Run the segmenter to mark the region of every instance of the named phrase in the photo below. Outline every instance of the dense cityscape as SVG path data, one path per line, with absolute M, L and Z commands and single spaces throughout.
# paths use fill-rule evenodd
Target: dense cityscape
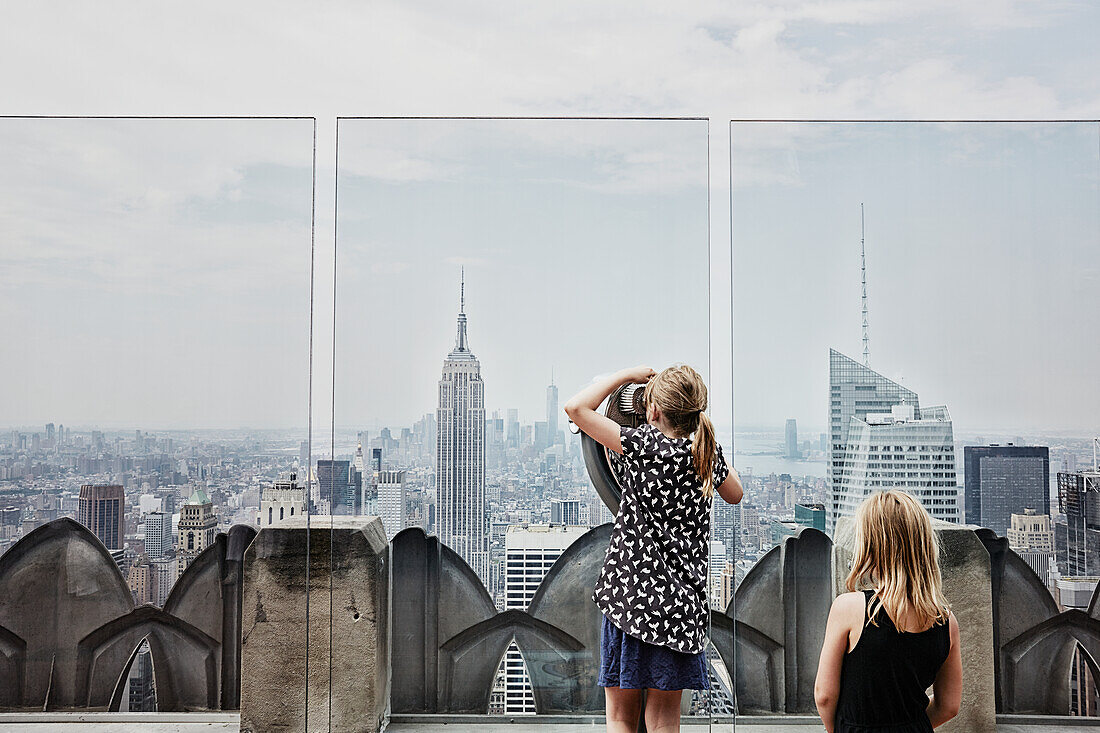
M 38 526 L 60 517 L 73 517 L 94 532 L 114 558 L 137 602 L 163 606 L 176 580 L 217 535 L 236 523 L 262 527 L 304 515 L 378 515 L 390 540 L 402 529 L 418 526 L 461 555 L 480 578 L 499 609 L 526 608 L 543 578 L 561 554 L 588 529 L 614 520 L 588 480 L 579 437 L 566 428 L 554 381 L 545 387 L 546 413 L 522 422 L 516 409 L 485 410 L 485 386 L 468 338 L 463 285 L 454 348 L 445 358 L 438 388 L 438 407 L 409 426 L 334 431 L 335 457 L 317 458 L 322 451 L 294 431 L 116 431 L 49 423 L 41 429 L 10 428 L 0 452 L 0 549 L 6 550 Z M 869 491 L 900 486 L 916 494 L 936 519 L 984 526 L 1007 538 L 1065 608 L 1087 606 L 1100 572 L 1100 482 L 1090 438 L 989 442 L 979 436 L 959 441 L 946 406 L 922 407 L 917 394 L 837 351 L 830 351 L 829 431 L 807 440 L 792 418 L 783 428 L 736 435 L 735 465 L 741 470 L 747 497 L 739 506 L 714 501 L 709 590 L 714 607 L 726 609 L 739 582 L 764 553 L 807 527 L 831 533 Z M 514 643 L 502 661 L 490 712 L 535 713 L 522 655 Z M 130 710 L 156 709 L 148 654 L 139 654 L 130 674 Z M 1097 696 L 1081 660 L 1074 678 L 1074 704 L 1080 713 L 1095 714 Z M 776 461 L 790 470 L 759 472 L 752 465 Z M 723 669 L 715 680 L 721 689 L 731 689 Z

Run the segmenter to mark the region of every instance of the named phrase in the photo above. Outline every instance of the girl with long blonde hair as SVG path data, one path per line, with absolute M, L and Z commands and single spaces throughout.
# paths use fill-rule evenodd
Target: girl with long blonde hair
M 742 487 L 736 472 L 726 462 L 707 413 L 707 388 L 698 372 L 682 364 L 657 373 L 647 367 L 627 369 L 596 382 L 569 400 L 564 410 L 578 427 L 605 447 L 623 456 L 622 493 L 604 564 L 591 597 L 602 613 L 600 685 L 605 688 L 607 731 L 633 733 L 638 729 L 643 690 L 645 697 L 645 724 L 650 733 L 672 733 L 679 730 L 682 690 L 709 688 L 704 650 L 709 612 L 706 589 L 712 500 L 715 493 L 732 504 L 741 501 Z M 596 412 L 603 401 L 617 389 L 627 383 L 643 383 L 647 423 L 637 428 L 625 427 Z
M 875 492 L 864 500 L 854 516 L 855 548 L 845 592 L 835 599 L 829 616 L 815 686 L 817 708 L 828 733 L 927 733 L 956 715 L 960 706 L 962 674 L 958 624 L 943 593 L 939 562 L 939 544 L 928 514 L 917 499 L 902 490 Z M 934 689 L 931 700 L 925 693 L 930 685 Z

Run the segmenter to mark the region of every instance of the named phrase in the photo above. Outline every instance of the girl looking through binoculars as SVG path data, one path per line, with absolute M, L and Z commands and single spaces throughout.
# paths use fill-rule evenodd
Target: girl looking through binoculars
M 709 688 L 704 652 L 708 618 L 707 581 L 711 509 L 714 492 L 727 502 L 738 503 L 744 493 L 738 474 L 726 462 L 707 413 L 707 386 L 691 366 L 679 365 L 658 372 L 644 366 L 624 370 L 596 382 L 570 399 L 563 408 L 573 422 L 590 437 L 623 458 L 621 503 L 593 599 L 603 614 L 599 684 L 605 688 L 608 731 L 636 732 L 642 704 L 642 691 L 646 689 L 645 716 L 648 731 L 679 731 L 682 690 Z M 644 384 L 645 424 L 633 429 L 596 412 L 605 399 L 625 384 Z

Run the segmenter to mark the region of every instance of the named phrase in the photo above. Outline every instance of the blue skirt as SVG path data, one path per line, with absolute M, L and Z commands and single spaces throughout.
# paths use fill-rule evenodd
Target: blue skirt
M 644 642 L 623 632 L 604 615 L 601 632 L 601 661 L 598 684 L 603 687 L 616 687 L 624 689 L 658 689 L 662 690 L 709 689 L 704 652 L 693 654 L 678 651 Z

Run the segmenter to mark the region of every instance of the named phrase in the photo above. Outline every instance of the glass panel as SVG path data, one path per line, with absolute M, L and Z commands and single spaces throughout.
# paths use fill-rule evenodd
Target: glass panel
M 0 369 L 0 491 L 2 560 L 0 626 L 25 642 L 25 673 L 4 681 L 3 707 L 130 709 L 236 709 L 239 705 L 240 625 L 240 579 L 228 554 L 242 549 L 260 524 L 266 489 L 295 473 L 307 430 L 312 124 L 310 119 L 2 119 L 0 126 L 0 338 L 6 347 Z M 78 678 L 75 649 L 96 639 L 94 674 Z M 18 572 L 28 562 L 37 563 L 32 573 Z
M 807 555 L 827 558 L 829 542 L 801 528 L 834 529 L 871 490 L 901 487 L 916 495 L 935 518 L 987 527 L 1008 542 L 984 535 L 996 578 L 993 612 L 999 659 L 1013 637 L 1023 639 L 1058 607 L 1087 606 L 1097 580 L 1057 580 L 1057 576 L 1095 575 L 1091 559 L 1100 533 L 1088 512 L 1093 440 L 1100 393 L 1095 376 L 1100 347 L 1091 335 L 1100 325 L 1095 276 L 1100 269 L 1099 131 L 1095 123 L 733 123 L 731 127 L 732 232 L 735 262 L 736 456 L 747 484 L 737 562 L 739 642 L 745 661 L 737 684 L 742 715 L 778 710 L 814 713 L 812 682 L 834 582 L 847 574 Z M 1014 657 L 1017 689 L 995 668 L 998 711 L 1055 710 L 1058 694 L 1087 711 L 1087 702 L 1063 691 L 1026 698 L 1028 689 L 1048 690 L 1047 677 L 1034 677 L 1034 655 L 1028 663 Z M 944 584 L 963 627 L 982 612 L 947 569 Z M 759 672 L 770 661 L 786 671 L 786 689 Z M 782 559 L 773 547 L 802 531 Z M 961 716 L 976 704 L 968 689 Z
M 580 714 L 602 727 L 603 691 L 596 686 L 601 616 L 589 597 L 605 553 L 612 517 L 589 479 L 580 437 L 570 432 L 562 405 L 595 378 L 641 362 L 657 368 L 684 361 L 710 379 L 707 123 L 701 120 L 427 119 L 345 119 L 339 120 L 336 356 L 334 440 L 336 460 L 362 466 L 363 500 L 349 511 L 378 512 L 393 544 L 393 712 L 395 719 L 413 713 Z M 684 710 L 706 713 L 706 701 L 688 697 Z

